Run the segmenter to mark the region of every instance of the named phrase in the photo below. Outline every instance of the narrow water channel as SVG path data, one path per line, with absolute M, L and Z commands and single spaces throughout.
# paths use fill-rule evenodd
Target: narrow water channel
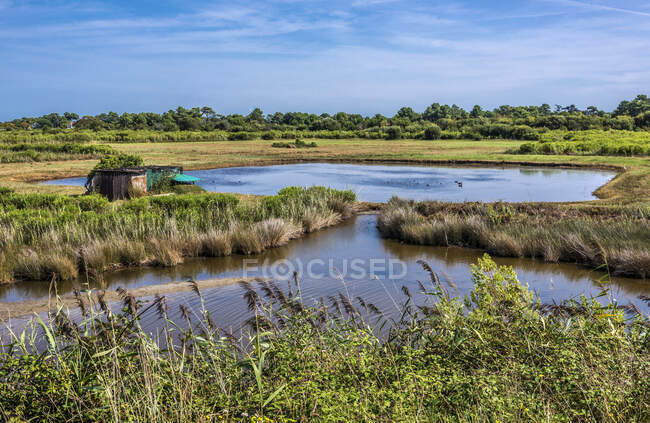
M 340 291 L 354 297 L 359 296 L 388 313 L 395 309 L 394 301 L 402 301 L 401 286 L 406 285 L 414 295 L 418 290 L 417 280 L 428 281 L 428 276 L 416 261 L 425 259 L 443 279 L 451 279 L 457 288 L 457 294 L 463 296 L 472 289 L 470 266 L 483 254 L 477 250 L 409 245 L 381 238 L 376 227 L 376 215 L 361 215 L 345 223 L 291 242 L 288 246 L 270 250 L 257 256 L 236 256 L 206 259 L 192 259 L 174 268 L 144 268 L 128 269 L 106 275 L 106 287 L 112 289 L 119 287 L 131 288 L 186 280 L 190 278 L 197 280 L 228 277 L 259 276 L 283 280 L 294 268 L 299 272 L 305 300 L 309 304 L 313 299 L 335 295 Z M 560 301 L 581 295 L 596 296 L 602 291 L 597 282 L 604 274 L 571 264 L 551 264 L 529 259 L 496 258 L 497 263 L 512 265 L 519 275 L 519 279 L 537 293 L 543 302 Z M 204 290 L 207 307 L 219 326 L 236 328 L 248 315 L 242 289 L 237 284 Z M 609 285 L 612 297 L 622 304 L 633 302 L 640 308 L 647 311 L 647 307 L 637 297 L 641 294 L 650 295 L 650 285 L 646 280 L 613 278 Z M 48 297 L 48 284 L 43 282 L 25 282 L 0 288 L 0 301 L 17 301 Z M 182 303 L 197 308 L 199 304 L 194 294 L 186 291 L 167 295 L 172 317 L 178 313 L 178 305 Z M 156 318 L 153 313 L 142 321 L 144 325 L 156 326 Z M 59 294 L 71 291 L 73 283 L 59 285 Z

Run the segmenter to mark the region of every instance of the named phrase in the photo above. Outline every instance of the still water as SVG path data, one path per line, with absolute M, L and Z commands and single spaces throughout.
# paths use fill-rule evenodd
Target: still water
M 376 227 L 376 215 L 362 215 L 338 226 L 293 241 L 285 247 L 270 250 L 260 255 L 188 260 L 175 268 L 145 268 L 127 269 L 106 275 L 106 288 L 132 288 L 195 279 L 259 276 L 281 281 L 291 275 L 294 268 L 301 276 L 303 297 L 308 302 L 342 292 L 352 297 L 360 297 L 389 314 L 402 299 L 401 287 L 405 284 L 413 294 L 418 292 L 418 280 L 425 282 L 429 278 L 416 261 L 423 260 L 429 263 L 443 280 L 452 280 L 456 288 L 450 288 L 452 294 L 465 295 L 472 289 L 470 267 L 482 254 L 476 250 L 408 245 L 380 238 Z M 305 186 L 318 185 L 354 190 L 361 201 L 384 202 L 394 195 L 417 200 L 432 199 L 443 201 L 581 201 L 594 199 L 592 192 L 616 175 L 606 171 L 517 167 L 497 168 L 316 163 L 303 163 L 258 167 L 225 168 L 185 172 L 201 179 L 199 185 L 209 191 L 271 195 L 286 186 L 297 185 Z M 528 284 L 544 302 L 559 301 L 585 294 L 594 296 L 601 292 L 598 281 L 604 274 L 569 264 L 550 264 L 532 260 L 497 258 L 497 263 L 513 265 L 521 281 Z M 236 329 L 248 316 L 242 289 L 236 284 L 204 290 L 206 305 L 219 326 Z M 631 301 L 644 310 L 644 305 L 636 296 L 650 293 L 650 287 L 646 281 L 616 278 L 610 284 L 612 296 L 625 305 Z M 48 294 L 48 283 L 25 282 L 0 288 L 0 301 L 16 301 L 45 298 Z M 199 303 L 195 295 L 185 291 L 166 296 L 173 317 L 178 317 L 178 305 L 182 303 L 198 309 Z M 84 185 L 85 177 L 46 182 L 51 184 Z M 156 321 L 154 313 L 144 317 L 143 324 L 155 327 Z M 59 294 L 70 292 L 74 283 L 59 285 Z
M 296 164 L 250 167 L 239 167 L 191 171 L 185 173 L 201 178 L 199 185 L 209 191 L 270 195 L 274 194 L 283 187 L 294 185 L 303 186 L 321 185 L 339 189 L 350 189 L 356 192 L 361 201 L 384 202 L 394 195 L 416 200 L 434 200 L 454 202 L 471 201 L 509 201 L 513 202 L 542 201 L 558 202 L 567 201 L 583 201 L 595 199 L 592 193 L 615 176 L 615 172 L 595 170 L 522 167 L 489 168 L 479 167 L 417 166 L 407 165 L 374 165 L 323 163 L 303 163 Z M 86 178 L 70 178 L 44 182 L 48 184 L 84 186 Z
M 427 261 L 443 280 L 451 279 L 458 290 L 450 287 L 450 293 L 463 296 L 472 289 L 470 267 L 482 254 L 477 250 L 409 245 L 381 238 L 376 228 L 376 215 L 361 215 L 333 228 L 310 234 L 287 245 L 256 256 L 236 256 L 206 259 L 192 259 L 174 268 L 144 268 L 128 269 L 106 275 L 106 287 L 112 289 L 119 287 L 131 288 L 180 281 L 192 278 L 196 280 L 227 277 L 260 276 L 283 280 L 294 269 L 299 271 L 305 303 L 311 304 L 313 300 L 342 292 L 352 297 L 359 296 L 388 313 L 395 311 L 395 303 L 403 300 L 402 285 L 406 285 L 414 295 L 418 292 L 418 280 L 427 283 L 428 276 L 416 261 L 421 259 Z M 526 259 L 496 258 L 497 263 L 512 265 L 518 274 L 520 281 L 528 284 L 544 302 L 559 301 L 585 294 L 594 296 L 601 292 L 597 282 L 604 274 L 571 264 L 552 264 Z M 219 326 L 236 330 L 248 316 L 242 289 L 236 284 L 203 290 L 206 305 Z M 641 294 L 650 295 L 650 284 L 643 280 L 614 278 L 609 286 L 613 297 L 623 304 L 633 303 L 646 312 L 648 308 L 636 297 Z M 48 297 L 48 284 L 41 282 L 25 282 L 0 288 L 0 301 L 16 301 Z M 199 303 L 194 293 L 184 291 L 167 296 L 171 317 L 179 319 L 178 304 L 185 304 L 198 311 Z M 155 327 L 157 320 L 154 312 L 142 318 L 144 326 Z M 59 285 L 59 294 L 69 292 L 73 284 Z

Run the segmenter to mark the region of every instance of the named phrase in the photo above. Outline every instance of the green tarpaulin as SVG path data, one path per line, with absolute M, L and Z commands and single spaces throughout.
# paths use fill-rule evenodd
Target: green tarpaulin
M 193 183 L 198 181 L 201 180 L 197 177 L 192 176 L 183 174 L 177 174 L 173 179 L 174 181 L 182 183 Z

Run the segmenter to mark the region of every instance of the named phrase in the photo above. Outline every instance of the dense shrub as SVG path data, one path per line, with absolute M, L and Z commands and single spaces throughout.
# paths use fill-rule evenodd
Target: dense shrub
M 386 139 L 390 140 L 401 139 L 402 137 L 402 131 L 400 127 L 396 126 L 390 126 L 392 127 L 388 127 L 385 131 L 386 135 Z
M 644 132 L 622 131 L 586 131 L 574 132 L 552 131 L 542 135 L 541 142 L 524 144 L 511 152 L 522 154 L 569 154 L 598 155 L 644 156 L 650 155 L 650 134 Z
M 435 140 L 440 139 L 442 135 L 442 131 L 440 127 L 436 125 L 432 125 L 432 126 L 427 127 L 424 132 L 424 139 L 431 140 Z
M 121 153 L 119 154 L 113 154 L 103 157 L 95 166 L 91 171 L 88 176 L 89 181 L 93 177 L 97 170 L 104 169 L 113 169 L 127 167 L 144 166 L 144 161 L 140 156 Z
M 274 142 L 271 146 L 275 148 L 312 148 L 317 147 L 317 143 L 315 142 L 306 142 L 301 139 L 296 139 L 293 143 L 283 142 Z

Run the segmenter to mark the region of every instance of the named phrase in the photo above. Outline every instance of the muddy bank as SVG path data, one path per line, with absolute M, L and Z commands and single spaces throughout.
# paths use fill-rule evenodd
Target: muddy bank
M 0 321 L 5 321 L 11 318 L 15 318 L 35 313 L 41 313 L 56 310 L 57 307 L 72 308 L 77 306 L 77 298 L 72 294 L 68 294 L 58 297 L 53 293 L 51 297 L 47 299 L 37 300 L 28 300 L 20 302 L 8 302 L 0 303 Z M 193 290 L 192 285 L 187 281 L 178 281 L 173 283 L 154 285 L 130 289 L 127 291 L 135 297 L 148 297 L 158 295 L 164 295 Z M 261 281 L 261 278 L 222 278 L 196 281 L 200 289 L 204 289 L 215 288 L 234 284 L 242 281 L 246 282 Z M 105 301 L 114 302 L 122 301 L 116 289 L 107 290 L 97 289 L 92 289 L 90 293 L 86 292 L 80 294 L 86 298 L 90 295 L 93 301 L 97 300 L 98 295 L 104 294 Z

